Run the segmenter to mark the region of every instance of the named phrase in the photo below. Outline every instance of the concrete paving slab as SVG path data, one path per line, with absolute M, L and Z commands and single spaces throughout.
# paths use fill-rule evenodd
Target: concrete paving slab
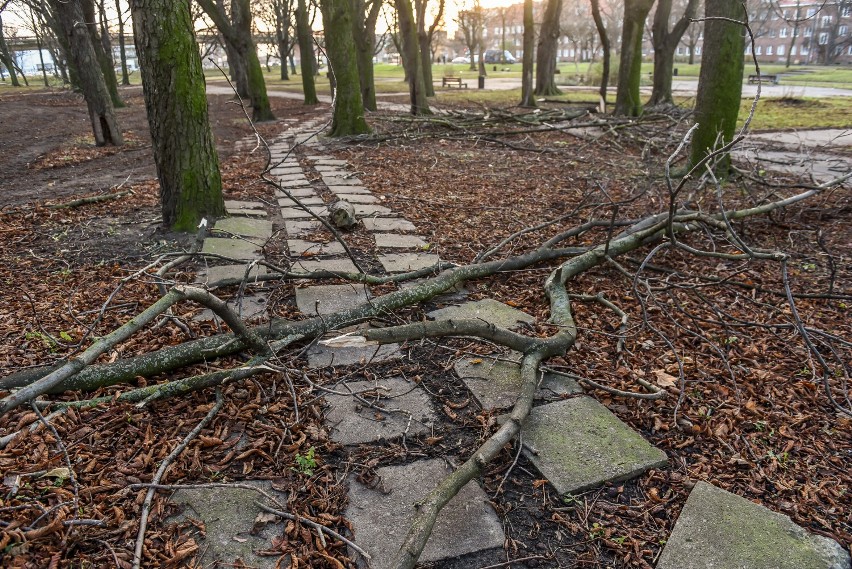
M 376 233 L 374 236 L 376 244 L 379 248 L 416 248 L 422 250 L 430 245 L 419 236 L 413 235 L 405 235 L 389 233 Z
M 278 166 L 274 167 L 270 170 L 270 174 L 274 176 L 284 177 L 286 176 L 303 175 L 302 169 L 297 163 L 292 165 L 284 166 Z
M 415 231 L 416 229 L 414 225 L 409 221 L 401 218 L 364 218 L 362 221 L 366 229 L 370 231 L 395 232 L 396 231 Z
M 478 357 L 463 357 L 454 364 L 455 373 L 463 380 L 483 409 L 503 409 L 513 406 L 520 389 L 522 382 L 519 363 L 501 360 L 486 356 Z M 563 396 L 584 392 L 577 382 L 565 375 L 554 373 L 545 373 L 536 392 L 536 399 L 559 399 Z
M 332 285 L 312 286 L 294 289 L 297 306 L 302 313 L 310 316 L 331 314 L 356 307 L 367 302 L 368 298 L 368 291 L 366 285 L 354 284 Z
M 347 195 L 356 194 L 368 195 L 371 194 L 370 190 L 363 186 L 353 185 L 349 186 L 331 185 L 326 184 L 329 190 L 336 195 L 347 194 Z
M 315 219 L 309 212 L 297 207 L 283 207 L 280 211 L 282 218 L 286 220 L 299 219 Z M 328 210 L 323 206 L 309 206 L 307 209 L 319 216 L 323 216 L 328 214 Z
M 249 295 L 244 295 L 239 299 L 232 299 L 227 301 L 227 305 L 233 310 L 238 313 L 243 320 L 250 321 L 256 321 L 265 319 L 268 302 L 268 298 L 266 294 L 251 294 Z M 218 322 L 223 322 L 211 309 L 206 309 L 193 318 L 193 320 L 200 321 L 212 320 Z
M 319 165 L 330 166 L 343 166 L 347 165 L 347 161 L 340 159 L 327 158 L 319 158 L 315 160 L 315 166 L 321 166 Z
M 275 193 L 276 198 L 282 198 L 287 199 L 287 193 L 297 198 L 303 198 L 318 197 L 317 192 L 309 185 L 298 187 L 290 187 L 282 186 L 282 188 L 286 189 L 288 193 L 280 190 L 276 190 Z
M 435 265 L 441 261 L 438 255 L 426 253 L 388 253 L 378 255 L 378 260 L 382 265 L 385 271 L 389 273 L 402 273 L 427 268 Z
M 230 200 L 225 200 L 224 202 L 226 209 L 248 209 L 265 210 L 266 204 L 262 202 L 256 201 Z
M 330 175 L 334 177 L 338 177 L 345 176 L 349 173 L 342 165 L 336 165 L 318 164 L 314 166 L 316 170 L 324 175 Z
M 535 322 L 535 318 L 528 314 L 492 299 L 484 299 L 479 301 L 463 303 L 459 305 L 450 306 L 430 312 L 427 316 L 436 320 L 461 319 L 480 319 L 502 328 L 513 328 L 522 323 L 527 323 L 531 324 Z
M 326 185 L 331 186 L 362 186 L 363 182 L 359 179 L 354 177 L 326 177 L 324 176 L 323 180 Z
M 389 208 L 384 206 L 372 204 L 368 204 L 352 203 L 354 209 L 357 217 L 378 216 L 387 216 L 395 213 Z
M 794 148 L 799 146 L 814 147 L 835 147 L 852 146 L 852 130 L 848 129 L 820 129 L 818 130 L 802 130 L 786 132 L 758 133 L 760 134 L 750 133 L 748 138 L 763 140 L 767 142 L 778 143 Z
M 282 183 L 287 183 L 301 181 L 307 181 L 306 176 L 300 170 L 300 172 L 278 175 L 278 181 Z
M 338 392 L 358 394 L 362 401 L 350 395 L 326 394 L 325 398 L 329 407 L 325 417 L 325 424 L 331 427 L 331 439 L 341 444 L 350 445 L 370 443 L 428 432 L 435 421 L 435 414 L 432 408 L 429 397 L 422 388 L 399 377 L 392 377 L 373 381 L 361 381 L 335 385 L 334 390 Z
M 747 568 L 752 569 L 849 569 L 851 556 L 835 540 L 809 533 L 785 516 L 707 483 L 699 481 L 694 487 L 667 542 L 657 565 L 657 569 Z
M 294 273 L 301 273 L 323 271 L 351 273 L 358 273 L 357 269 L 350 259 L 346 258 L 338 258 L 334 259 L 322 258 L 302 258 L 295 260 L 290 270 Z
M 314 231 L 322 227 L 321 223 L 316 220 L 285 220 L 284 223 L 286 232 L 288 236 L 294 236 Z
M 311 183 L 306 179 L 289 180 L 287 181 L 277 180 L 278 185 L 282 187 L 287 189 L 298 188 L 311 187 Z
M 172 503 L 185 506 L 183 512 L 169 520 L 180 521 L 187 518 L 200 519 L 204 524 L 205 532 L 195 536 L 201 556 L 199 560 L 204 567 L 223 566 L 227 567 L 234 566 L 237 560 L 250 567 L 261 569 L 277 567 L 277 557 L 259 556 L 254 552 L 271 549 L 274 538 L 283 534 L 284 523 L 257 524 L 259 531 L 254 531 L 256 520 L 261 511 L 253 502 L 265 500 L 262 495 L 250 489 L 215 487 L 199 489 L 179 489 L 169 498 Z M 243 481 L 257 487 L 276 497 L 281 503 L 286 503 L 287 495 L 273 490 L 270 481 Z
M 341 254 L 345 252 L 343 247 L 338 241 L 333 241 L 326 243 L 320 243 L 296 239 L 287 239 L 287 246 L 292 256 L 307 257 Z
M 307 350 L 308 362 L 308 368 L 315 369 L 336 366 L 365 365 L 369 363 L 378 362 L 401 358 L 402 354 L 398 344 L 392 344 L 349 347 L 331 347 L 320 344 L 315 344 Z
M 583 396 L 535 407 L 524 424 L 522 431 L 525 454 L 556 489 L 561 494 L 576 493 L 595 487 L 607 482 L 624 480 L 637 476 L 650 469 L 665 466 L 667 459 L 665 453 L 651 445 L 597 401 L 590 397 Z
M 201 252 L 210 254 L 221 255 L 232 259 L 249 260 L 260 258 L 260 246 L 247 240 L 239 239 L 208 237 L 204 241 Z
M 360 194 L 356 193 L 351 194 L 341 193 L 337 193 L 336 196 L 340 199 L 353 204 L 376 204 L 381 201 L 374 195 L 367 193 Z
M 324 200 L 320 197 L 312 193 L 305 197 L 295 196 L 302 204 L 312 206 L 318 205 L 320 206 L 325 204 Z M 295 207 L 295 201 L 288 197 L 278 198 L 277 202 L 280 207 Z
M 344 516 L 353 523 L 354 541 L 371 555 L 370 569 L 387 569 L 404 538 L 416 511 L 415 505 L 426 496 L 436 482 L 451 474 L 442 460 L 431 459 L 418 461 L 405 465 L 385 467 L 376 470 L 381 482 L 376 488 L 368 488 L 357 481 L 353 475 L 350 480 L 349 503 Z M 475 481 L 471 481 L 448 503 L 437 518 L 433 531 L 419 559 L 420 563 L 436 562 L 471 553 L 503 548 L 505 538 L 499 518 L 488 503 L 488 498 Z
M 236 264 L 234 265 L 229 265 L 211 266 L 206 268 L 203 274 L 198 275 L 196 282 L 203 284 L 210 288 L 220 286 L 223 282 L 235 280 L 242 280 L 246 275 L 247 264 Z M 262 266 L 254 266 L 249 273 L 247 282 L 251 282 L 258 276 L 267 274 L 266 268 Z
M 212 231 L 215 233 L 220 232 L 247 237 L 251 237 L 264 240 L 270 238 L 272 234 L 272 223 L 266 220 L 235 217 L 231 217 L 217 220 Z

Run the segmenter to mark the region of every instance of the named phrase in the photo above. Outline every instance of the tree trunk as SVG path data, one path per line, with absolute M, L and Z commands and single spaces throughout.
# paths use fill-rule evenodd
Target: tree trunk
M 351 0 L 321 0 L 321 8 L 325 33 L 325 44 L 336 86 L 335 101 L 330 136 L 336 137 L 362 134 L 371 132 L 364 117 L 364 110 L 361 94 L 352 28 Z
M 0 61 L 9 73 L 12 86 L 16 87 L 20 87 L 21 85 L 17 77 L 13 58 L 8 48 L 3 30 L 2 15 L 0 13 Z
M 225 212 L 217 154 L 209 123 L 203 69 L 194 36 L 188 2 L 169 0 L 131 0 L 137 54 L 141 70 L 145 100 L 159 182 L 164 226 L 176 231 L 195 231 L 202 218 L 213 219 L 225 216 Z
M 317 96 L 314 77 L 314 63 L 315 59 L 314 54 L 312 37 L 307 12 L 306 0 L 298 0 L 296 11 L 296 21 L 297 39 L 300 51 L 300 64 L 305 105 L 314 105 L 319 102 Z
M 118 22 L 119 36 L 118 40 L 119 42 L 120 62 L 122 74 L 121 85 L 130 85 L 129 75 L 127 66 L 126 49 L 124 33 L 124 19 L 122 15 L 120 0 L 115 0 L 116 13 L 118 14 L 117 20 Z
M 125 106 L 118 93 L 118 84 L 111 57 L 107 54 L 100 37 L 96 20 L 96 14 L 94 6 L 94 0 L 81 0 L 81 4 L 85 23 L 91 37 L 91 42 L 111 100 L 114 108 L 120 108 Z
M 698 164 L 709 152 L 731 141 L 734 135 L 741 100 L 744 58 L 745 29 L 742 25 L 713 18 L 725 18 L 741 21 L 746 18 L 742 4 L 739 0 L 717 0 L 705 3 L 705 38 L 695 111 L 695 121 L 699 125 L 692 137 L 691 164 Z M 730 156 L 727 154 L 719 160 L 716 170 L 722 175 L 727 175 L 730 169 Z
M 673 104 L 672 89 L 672 83 L 674 56 L 676 48 L 695 15 L 699 4 L 698 0 L 690 0 L 685 7 L 683 14 L 670 31 L 668 26 L 672 7 L 672 0 L 659 0 L 654 17 L 652 29 L 653 33 L 654 59 L 653 84 L 651 97 L 647 105 Z
M 373 58 L 375 50 L 375 33 L 378 16 L 382 6 L 382 2 L 378 0 L 372 0 L 369 4 L 363 0 L 353 0 L 353 35 L 356 51 L 356 56 L 359 72 L 360 87 L 364 109 L 372 111 L 377 111 L 373 63 Z
M 110 144 L 115 145 L 123 145 L 123 138 L 117 123 L 114 110 L 94 48 L 85 21 L 80 0 L 51 0 L 51 5 L 65 34 L 70 58 L 73 62 L 80 88 L 86 101 L 90 116 L 95 142 L 99 146 Z
M 428 104 L 420 51 L 418 43 L 413 10 L 410 0 L 395 0 L 399 21 L 400 37 L 405 58 L 408 64 L 409 88 L 411 107 L 411 114 L 415 115 L 432 114 Z
M 536 56 L 536 76 L 535 95 L 540 96 L 549 96 L 561 94 L 555 83 L 555 75 L 558 41 L 560 30 L 560 18 L 562 7 L 562 0 L 548 0 L 542 21 Z
M 640 92 L 642 54 L 641 50 L 645 21 L 652 5 L 654 0 L 625 0 L 620 63 L 617 91 L 614 113 L 618 115 L 639 116 L 642 111 Z
M 600 12 L 600 0 L 591 0 L 592 15 L 601 41 L 601 46 L 603 51 L 602 66 L 601 83 L 599 91 L 600 103 L 600 110 L 602 113 L 606 112 L 607 102 L 607 91 L 610 72 L 611 56 L 611 48 L 608 34 Z
M 248 83 L 245 69 L 246 65 L 244 60 L 237 49 L 231 43 L 224 41 L 226 56 L 228 63 L 230 79 L 240 97 L 244 99 L 250 99 Z
M 785 68 L 789 68 L 791 66 L 793 51 L 798 35 L 801 13 L 801 0 L 797 0 L 796 5 L 796 9 L 790 41 L 787 47 L 787 54 L 785 64 Z
M 535 39 L 533 12 L 533 0 L 524 0 L 523 17 L 524 28 L 523 37 L 522 76 L 522 98 L 520 104 L 523 107 L 537 107 L 537 103 L 534 95 L 533 84 L 533 59 Z
M 439 9 L 432 26 L 426 26 L 426 13 L 428 4 L 428 0 L 415 0 L 415 14 L 418 43 L 421 61 L 424 85 L 427 97 L 435 96 L 432 71 L 432 56 L 431 45 L 435 30 L 442 18 L 444 7 L 444 0 L 440 0 L 439 5 Z

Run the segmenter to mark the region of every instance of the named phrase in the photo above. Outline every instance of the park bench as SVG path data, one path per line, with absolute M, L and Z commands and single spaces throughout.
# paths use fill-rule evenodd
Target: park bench
M 774 74 L 751 74 L 748 78 L 748 84 L 755 84 L 759 82 L 767 83 L 778 84 L 779 80 L 778 75 Z
M 454 86 L 458 88 L 467 88 L 468 86 L 466 82 L 463 82 L 461 77 L 442 77 L 442 87 L 446 87 L 450 88 Z

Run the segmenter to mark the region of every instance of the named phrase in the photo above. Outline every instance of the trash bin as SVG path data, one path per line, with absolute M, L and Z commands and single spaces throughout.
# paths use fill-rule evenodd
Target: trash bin
M 497 65 L 494 65 L 493 67 L 493 71 L 496 72 L 497 70 Z
M 673 76 L 678 76 L 678 68 L 674 68 L 673 71 Z
M 485 76 L 484 75 L 480 75 L 478 78 L 478 89 L 484 89 L 485 80 Z

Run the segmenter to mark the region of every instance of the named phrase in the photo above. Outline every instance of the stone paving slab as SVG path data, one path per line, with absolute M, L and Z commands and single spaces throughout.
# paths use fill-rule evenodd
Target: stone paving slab
M 305 178 L 301 179 L 291 180 L 277 180 L 278 185 L 279 185 L 283 188 L 291 189 L 294 188 L 302 188 L 306 187 L 311 188 L 311 183 Z
M 347 194 L 347 195 L 358 194 L 367 195 L 371 194 L 370 190 L 363 186 L 354 185 L 350 186 L 331 185 L 327 185 L 329 190 L 336 195 Z
M 341 444 L 350 445 L 369 443 L 398 438 L 404 434 L 410 436 L 429 431 L 436 418 L 428 396 L 423 389 L 399 377 L 392 377 L 373 381 L 363 381 L 337 384 L 333 389 L 338 392 L 358 394 L 360 398 L 368 402 L 370 406 L 350 395 L 326 394 L 325 399 L 329 406 L 325 419 L 325 424 L 331 427 L 331 439 Z
M 386 361 L 403 357 L 398 344 L 392 344 L 346 347 L 332 347 L 314 343 L 307 351 L 308 361 L 308 368 L 315 369 L 336 366 L 362 365 L 368 363 Z
M 286 189 L 288 193 L 297 198 L 305 198 L 318 197 L 316 192 L 309 184 L 301 187 L 293 187 L 281 186 Z M 288 199 L 287 194 L 280 190 L 276 190 L 275 193 L 276 198 L 281 198 Z
M 325 175 L 325 173 L 329 173 L 340 176 L 344 176 L 348 173 L 345 168 L 341 165 L 335 165 L 321 164 L 315 164 L 314 168 Z
M 285 183 L 301 181 L 307 181 L 307 177 L 301 171 L 296 173 L 290 173 L 277 176 L 280 183 Z
M 270 175 L 282 177 L 297 175 L 303 175 L 303 172 L 301 168 L 297 163 L 292 165 L 284 166 L 279 166 L 273 167 L 270 171 Z
M 667 458 L 664 452 L 652 446 L 599 402 L 590 397 L 582 396 L 535 407 L 525 422 L 522 430 L 524 453 L 560 494 L 576 493 L 598 486 L 606 482 L 624 480 L 637 476 L 650 469 L 666 466 Z
M 295 196 L 302 204 L 310 206 L 313 205 L 325 205 L 324 199 L 312 193 L 306 197 Z M 281 207 L 295 207 L 295 201 L 288 197 L 282 197 L 277 200 L 278 205 Z
M 809 533 L 785 516 L 748 500 L 704 482 L 698 482 L 692 490 L 660 557 L 657 569 L 747 568 L 752 569 L 849 569 L 851 556 L 839 544 L 829 538 Z
M 522 383 L 520 366 L 517 362 L 499 360 L 487 356 L 475 357 L 463 357 L 454 364 L 454 371 L 464 382 L 483 409 L 504 409 L 514 405 Z M 554 373 L 545 373 L 535 396 L 537 400 L 558 398 L 562 396 L 584 392 L 577 382 L 565 375 Z
M 283 207 L 280 211 L 282 218 L 286 220 L 299 219 L 315 219 L 309 212 L 297 207 Z M 328 214 L 327 208 L 323 206 L 309 206 L 307 209 L 319 216 L 323 216 Z
M 212 288 L 219 286 L 225 281 L 242 280 L 245 276 L 247 264 L 238 264 L 234 265 L 208 266 L 203 275 L 198 275 L 196 281 Z M 252 282 L 252 280 L 258 276 L 267 274 L 266 268 L 262 266 L 254 266 L 249 274 L 248 282 Z
M 438 255 L 427 253 L 388 253 L 378 255 L 378 260 L 381 264 L 386 272 L 391 273 L 401 273 L 423 269 L 434 266 L 441 261 Z
M 252 294 L 243 296 L 239 299 L 232 299 L 227 301 L 227 305 L 233 310 L 237 312 L 243 320 L 256 320 L 264 318 L 268 303 L 268 298 L 266 294 Z M 200 321 L 212 320 L 217 321 L 222 321 L 211 309 L 206 309 L 194 317 L 193 320 Z
M 286 232 L 289 236 L 293 236 L 314 231 L 322 227 L 321 223 L 316 220 L 285 220 L 284 223 Z
M 258 531 L 253 531 L 256 519 L 261 510 L 253 502 L 264 499 L 261 494 L 248 489 L 240 488 L 212 487 L 214 488 L 180 489 L 174 492 L 170 498 L 171 503 L 185 506 L 183 512 L 169 520 L 180 521 L 187 518 L 200 519 L 204 524 L 204 535 L 199 534 L 194 537 L 199 542 L 200 564 L 205 567 L 222 566 L 226 567 L 235 566 L 237 560 L 250 567 L 261 569 L 272 569 L 278 566 L 276 556 L 259 556 L 254 552 L 271 549 L 273 538 L 282 535 L 285 523 L 263 524 Z M 285 503 L 287 496 L 272 489 L 271 482 L 247 480 L 242 483 L 258 487 Z
M 356 216 L 360 217 L 373 216 L 387 216 L 394 213 L 391 209 L 385 206 L 370 204 L 366 204 L 352 203 Z
M 251 260 L 260 258 L 260 246 L 247 240 L 238 239 L 209 237 L 204 240 L 201 252 L 210 254 L 221 255 L 229 258 L 243 260 Z
M 362 186 L 363 182 L 359 179 L 354 177 L 349 178 L 345 177 L 324 177 L 323 179 L 324 183 L 328 186 Z
M 315 158 L 315 165 L 318 166 L 322 165 L 327 166 L 343 166 L 347 165 L 347 161 L 342 159 L 322 158 Z
M 365 285 L 356 284 L 311 286 L 295 289 L 296 304 L 301 312 L 310 316 L 331 314 L 356 307 L 368 301 L 368 291 Z
M 366 229 L 370 231 L 380 231 L 384 232 L 401 231 L 415 231 L 416 229 L 414 225 L 409 221 L 401 218 L 364 218 L 362 221 Z
M 343 254 L 345 251 L 342 245 L 337 241 L 331 241 L 327 243 L 319 243 L 296 239 L 287 239 L 287 246 L 292 256 L 310 256 L 308 257 L 327 255 Z
M 531 324 L 535 322 L 535 318 L 530 315 L 495 300 L 486 298 L 479 301 L 463 303 L 459 305 L 450 306 L 430 312 L 427 316 L 436 320 L 461 319 L 479 319 L 502 328 L 513 328 L 522 323 L 527 323 Z
M 406 465 L 377 468 L 381 483 L 375 490 L 364 486 L 352 477 L 350 482 L 349 503 L 344 516 L 353 523 L 354 541 L 371 555 L 370 569 L 387 569 L 404 538 L 416 511 L 415 505 L 424 498 L 436 483 L 450 473 L 442 460 L 434 459 L 417 461 Z M 437 518 L 433 531 L 419 559 L 419 563 L 428 563 L 493 549 L 502 549 L 505 537 L 499 518 L 488 503 L 488 498 L 475 481 L 471 481 L 448 503 Z
M 428 249 L 429 244 L 419 236 L 413 235 L 405 235 L 389 233 L 376 233 L 374 237 L 378 248 L 407 248 Z
M 308 258 L 302 258 L 295 260 L 290 270 L 294 273 L 301 273 L 321 271 L 342 272 L 358 273 L 358 270 L 349 258 L 345 258 L 329 259 L 325 258 L 321 259 L 310 257 Z
M 271 237 L 272 233 L 272 223 L 266 220 L 231 217 L 217 220 L 212 232 L 224 232 L 245 237 L 251 237 L 261 239 L 267 239 Z
M 353 204 L 377 204 L 380 200 L 374 195 L 367 193 L 360 194 L 356 193 L 349 194 L 343 193 L 337 193 L 336 196 L 341 200 L 343 200 Z
M 265 204 L 258 202 L 250 202 L 235 200 L 225 200 L 225 207 L 229 215 L 233 216 L 266 217 L 267 213 L 264 208 Z

